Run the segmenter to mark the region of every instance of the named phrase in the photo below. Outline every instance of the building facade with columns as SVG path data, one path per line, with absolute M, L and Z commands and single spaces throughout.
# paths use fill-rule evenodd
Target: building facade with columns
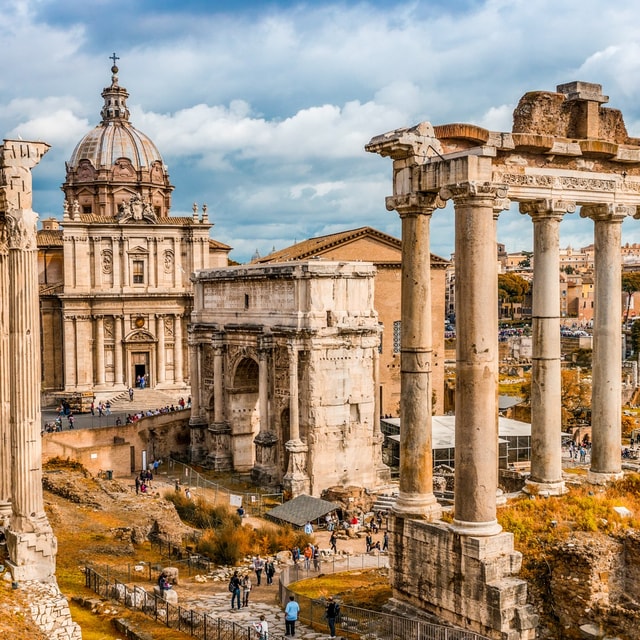
M 205 270 L 195 273 L 195 305 L 189 329 L 192 379 L 191 458 L 218 470 L 250 471 L 257 483 L 283 486 L 291 495 L 310 494 L 318 497 L 326 488 L 354 485 L 374 489 L 388 480 L 388 468 L 382 464 L 377 388 L 380 330 L 373 302 L 375 267 L 369 263 L 314 260 Z
M 498 304 L 496 257 L 496 220 L 513 200 L 533 224 L 533 337 L 531 417 L 532 441 L 531 475 L 527 485 L 531 495 L 561 495 L 564 491 L 561 460 L 561 375 L 559 279 L 560 257 L 559 228 L 564 216 L 580 210 L 580 215 L 594 222 L 594 293 L 592 411 L 592 457 L 587 479 L 599 485 L 621 477 L 621 222 L 628 216 L 636 216 L 640 198 L 640 140 L 628 135 L 621 112 L 603 106 L 608 100 L 598 84 L 574 82 L 558 86 L 556 92 L 528 91 L 516 106 L 511 132 L 492 132 L 472 124 L 420 125 L 375 136 L 365 149 L 393 159 L 393 194 L 385 201 L 388 209 L 397 211 L 402 220 L 403 260 L 402 321 L 415 331 L 403 333 L 400 454 L 400 491 L 391 522 L 391 578 L 394 596 L 405 605 L 425 609 L 460 625 L 501 640 L 533 639 L 538 618 L 527 603 L 526 584 L 516 577 L 521 562 L 510 533 L 503 532 L 497 520 Z M 456 442 L 466 442 L 455 450 L 455 493 L 453 522 L 440 521 L 441 509 L 433 494 L 431 414 L 423 409 L 430 400 L 430 319 L 426 310 L 430 284 L 428 260 L 430 218 L 450 199 L 454 202 L 456 314 Z M 462 584 L 458 571 L 465 567 Z M 417 567 L 415 558 L 426 558 Z
M 330 260 L 351 260 L 371 262 L 376 266 L 374 303 L 381 329 L 379 386 L 377 391 L 381 416 L 395 417 L 399 415 L 400 399 L 400 349 L 402 328 L 400 298 L 401 266 L 402 249 L 400 240 L 371 227 L 361 227 L 323 236 L 308 239 L 255 260 L 256 263 L 263 264 L 320 258 Z M 434 320 L 432 324 L 433 351 L 432 356 L 433 388 L 433 412 L 442 415 L 445 411 L 444 397 L 445 361 L 445 274 L 449 262 L 433 254 L 431 260 L 432 316 Z
M 104 89 L 100 123 L 80 140 L 66 165 L 66 178 L 62 188 L 65 197 L 62 224 L 54 219 L 45 220 L 38 236 L 42 348 L 42 389 L 48 391 L 111 393 L 134 387 L 143 377 L 147 386 L 178 390 L 188 384 L 187 323 L 192 309 L 193 293 L 189 275 L 197 269 L 227 265 L 230 247 L 209 239 L 211 225 L 206 208 L 193 207 L 193 216 L 170 216 L 172 186 L 162 156 L 152 141 L 129 123 L 128 92 L 118 84 L 118 69 L 114 64 L 110 86 Z

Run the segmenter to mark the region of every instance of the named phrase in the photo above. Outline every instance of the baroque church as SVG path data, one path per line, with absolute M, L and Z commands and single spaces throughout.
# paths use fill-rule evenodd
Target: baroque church
M 110 85 L 104 89 L 100 123 L 79 141 L 66 165 L 66 178 L 61 188 L 65 195 L 62 224 L 55 218 L 44 220 L 38 239 L 42 358 L 42 389 L 44 393 L 112 395 L 139 384 L 162 389 L 182 389 L 189 385 L 187 327 L 194 302 L 190 275 L 196 270 L 227 266 L 230 247 L 209 238 L 211 226 L 206 205 L 193 207 L 193 216 L 170 216 L 172 190 L 168 172 L 155 143 L 130 123 L 126 89 L 119 85 L 115 57 Z

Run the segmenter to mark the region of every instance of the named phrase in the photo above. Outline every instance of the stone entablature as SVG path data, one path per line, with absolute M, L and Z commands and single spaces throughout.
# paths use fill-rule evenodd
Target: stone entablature
M 213 467 L 249 471 L 263 484 L 282 485 L 294 495 L 308 493 L 318 496 L 330 486 L 351 484 L 375 489 L 389 473 L 381 462 L 381 439 L 375 390 L 378 368 L 379 325 L 373 302 L 373 280 L 376 269 L 369 263 L 314 261 L 208 270 L 195 273 L 195 306 L 189 330 L 193 377 L 192 382 L 192 456 L 206 458 Z

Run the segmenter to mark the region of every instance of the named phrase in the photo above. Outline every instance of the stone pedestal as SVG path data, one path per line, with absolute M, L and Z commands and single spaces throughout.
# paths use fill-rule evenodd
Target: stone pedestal
M 208 452 L 208 448 L 206 444 L 206 434 L 208 426 L 207 425 L 203 418 L 199 418 L 191 418 L 189 423 L 190 433 L 189 460 L 193 463 L 201 463 L 206 457 Z
M 207 467 L 217 471 L 231 471 L 233 468 L 231 441 L 231 430 L 230 425 L 226 422 L 216 422 L 208 426 L 207 433 L 207 437 L 208 449 L 205 463 Z
M 14 582 L 34 581 L 55 583 L 55 576 L 57 545 L 57 541 L 46 518 L 37 524 L 39 530 L 28 532 L 17 532 L 10 529 L 6 531 L 7 547 L 10 559 L 7 563 Z
M 306 471 L 306 467 L 308 446 L 300 440 L 290 440 L 285 445 L 286 449 L 289 454 L 289 461 L 287 474 L 283 477 L 283 489 L 291 494 L 291 497 L 310 493 L 310 480 Z
M 280 476 L 276 462 L 276 455 L 278 440 L 276 433 L 261 430 L 254 440 L 255 447 L 256 461 L 251 475 L 253 482 L 261 486 L 269 486 L 279 484 Z
M 497 640 L 533 640 L 538 619 L 527 601 L 527 583 L 515 576 L 521 568 L 521 554 L 513 549 L 513 534 L 503 532 L 497 535 L 476 537 L 460 535 L 444 523 L 396 517 L 390 518 L 390 577 L 394 598 L 400 600 L 405 609 L 412 607 L 449 622 L 454 625 Z

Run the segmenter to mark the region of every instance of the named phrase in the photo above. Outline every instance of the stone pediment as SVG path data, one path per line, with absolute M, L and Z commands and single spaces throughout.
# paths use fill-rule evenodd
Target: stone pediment
M 144 331 L 135 331 L 126 338 L 126 342 L 129 343 L 137 342 L 148 343 L 155 342 L 154 338 L 148 332 Z

